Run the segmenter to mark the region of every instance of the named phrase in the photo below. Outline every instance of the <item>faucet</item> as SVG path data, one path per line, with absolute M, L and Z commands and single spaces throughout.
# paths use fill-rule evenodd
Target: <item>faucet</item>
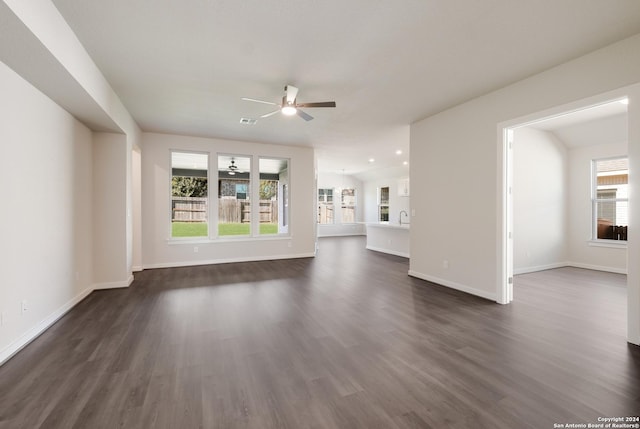
M 399 220 L 399 224 L 402 225 L 402 215 L 404 212 L 404 215 L 408 217 L 408 213 L 404 210 L 401 210 L 400 213 Z

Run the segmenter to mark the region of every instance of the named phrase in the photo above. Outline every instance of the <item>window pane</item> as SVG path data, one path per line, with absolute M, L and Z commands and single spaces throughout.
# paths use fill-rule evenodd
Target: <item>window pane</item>
M 222 237 L 235 236 L 245 236 L 251 234 L 251 204 L 250 200 L 251 190 L 250 181 L 251 159 L 245 156 L 225 155 L 218 155 L 218 235 Z
M 341 203 L 342 214 L 342 223 L 355 223 L 355 217 L 356 219 L 355 210 L 355 189 L 343 189 L 341 195 L 342 205 Z
M 259 193 L 260 219 L 260 234 L 275 234 L 288 232 L 288 200 L 287 189 L 289 173 L 288 172 L 288 160 L 282 159 L 260 158 L 259 163 L 260 185 Z
M 381 187 L 379 190 L 379 214 L 378 218 L 380 222 L 389 222 L 389 187 Z
M 171 152 L 172 174 L 172 211 L 171 215 L 172 225 L 171 237 L 197 237 L 208 236 L 208 154 L 183 152 Z
M 334 222 L 333 189 L 327 188 L 318 189 L 318 224 L 333 224 Z
M 379 218 L 380 222 L 388 222 L 389 220 L 389 207 L 386 205 L 380 205 L 379 210 Z
M 596 226 L 595 230 L 597 239 L 627 240 L 628 212 L 628 158 L 623 158 L 595 160 L 596 179 L 594 185 L 594 216 Z

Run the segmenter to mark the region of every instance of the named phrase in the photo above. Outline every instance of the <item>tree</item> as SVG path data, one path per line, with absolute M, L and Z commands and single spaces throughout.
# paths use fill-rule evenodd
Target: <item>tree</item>
M 181 197 L 207 197 L 207 178 L 195 177 L 173 176 L 172 179 L 172 196 Z
M 271 200 L 277 193 L 277 188 L 278 182 L 271 180 L 261 180 L 260 182 L 259 195 L 261 200 Z

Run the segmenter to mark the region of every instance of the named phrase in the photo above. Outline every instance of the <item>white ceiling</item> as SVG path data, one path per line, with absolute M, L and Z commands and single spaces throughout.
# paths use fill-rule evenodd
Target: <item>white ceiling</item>
M 367 170 L 399 167 L 409 156 L 409 123 L 640 32 L 640 0 L 402 0 L 242 0 L 191 1 L 123 0 L 97 1 L 52 0 L 144 131 L 173 133 L 282 144 L 306 145 L 317 148 L 320 169 L 365 175 Z M 307 109 L 316 118 L 311 122 L 278 114 L 251 126 L 239 124 L 240 117 L 256 118 L 272 110 L 271 106 L 241 101 L 242 96 L 279 102 L 285 83 L 300 87 L 299 102 L 336 100 L 337 108 Z M 404 155 L 394 155 L 399 148 Z
M 619 101 L 613 101 L 557 116 L 528 125 L 529 127 L 551 132 L 564 143 L 567 148 L 573 148 L 605 144 L 626 143 L 628 139 L 627 112 L 627 105 Z

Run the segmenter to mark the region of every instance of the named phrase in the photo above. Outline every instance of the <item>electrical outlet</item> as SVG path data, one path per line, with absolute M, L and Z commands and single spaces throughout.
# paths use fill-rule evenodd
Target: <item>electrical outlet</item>
M 21 305 L 21 313 L 23 313 L 23 314 L 28 311 L 28 304 L 26 300 L 22 300 Z
M 444 269 L 448 269 L 449 267 L 449 262 L 448 260 L 444 260 L 443 263 L 443 267 Z
M 415 209 L 411 209 L 411 215 L 412 217 L 416 216 L 416 211 Z
M 194 253 L 198 253 L 199 252 L 199 248 L 198 247 L 194 247 L 194 249 L 193 247 Z
M 4 312 L 0 312 L 0 326 L 3 326 L 4 324 Z

